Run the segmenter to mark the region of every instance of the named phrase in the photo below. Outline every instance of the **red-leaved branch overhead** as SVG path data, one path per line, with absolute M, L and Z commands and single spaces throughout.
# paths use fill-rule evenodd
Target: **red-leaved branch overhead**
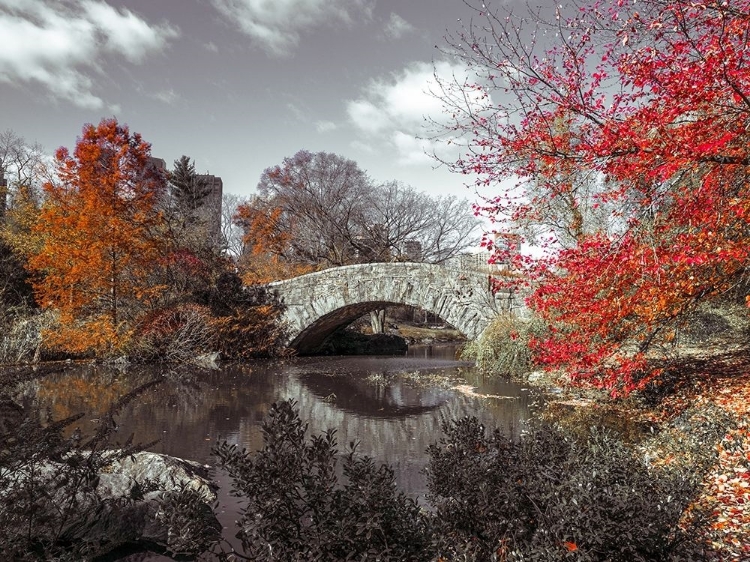
M 506 228 L 515 229 L 544 251 L 542 259 L 515 258 L 532 290 L 529 304 L 550 326 L 549 337 L 532 342 L 537 361 L 623 394 L 646 384 L 657 372 L 648 365 L 647 354 L 654 344 L 671 341 L 682 316 L 699 301 L 723 294 L 744 283 L 750 251 L 750 198 L 748 190 L 750 91 L 750 0 L 715 1 L 703 0 L 609 0 L 517 15 L 484 4 L 476 7 L 479 18 L 449 39 L 451 51 L 467 64 L 476 81 L 443 83 L 442 97 L 453 117 L 450 134 L 468 139 L 466 155 L 452 165 L 457 171 L 474 175 L 482 192 L 509 185 L 489 194 L 480 209 Z M 476 100 L 478 91 L 485 92 L 482 108 L 460 100 Z

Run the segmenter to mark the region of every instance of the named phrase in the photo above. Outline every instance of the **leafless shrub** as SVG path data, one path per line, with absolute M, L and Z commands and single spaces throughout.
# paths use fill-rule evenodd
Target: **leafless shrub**
M 204 306 L 187 304 L 172 308 L 158 310 L 148 315 L 140 324 L 130 351 L 137 360 L 173 363 L 188 363 L 211 351 L 211 343 L 213 339 L 213 331 L 210 325 L 210 311 Z
M 6 311 L 0 318 L 0 363 L 9 364 L 16 364 L 28 362 L 34 362 L 39 359 L 43 344 L 42 335 L 44 331 L 52 328 L 56 322 L 56 313 L 48 311 L 37 314 L 26 309 Z

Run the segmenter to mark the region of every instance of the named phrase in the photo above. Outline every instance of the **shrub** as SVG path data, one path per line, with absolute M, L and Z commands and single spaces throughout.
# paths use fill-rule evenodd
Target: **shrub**
M 59 420 L 53 420 L 33 407 L 19 405 L 6 394 L 0 394 L 0 527 L 3 537 L 0 543 L 0 560 L 28 561 L 35 560 L 89 560 L 116 547 L 115 530 L 111 529 L 112 536 L 85 532 L 109 509 L 117 509 L 121 500 L 101 497 L 97 490 L 98 476 L 103 467 L 138 450 L 140 446 L 127 442 L 121 446 L 115 443 L 116 451 L 108 450 L 117 426 L 113 419 L 118 410 L 159 381 L 153 381 L 139 387 L 120 399 L 100 421 L 98 432 L 85 437 L 79 430 L 69 431 L 82 414 Z M 12 388 L 14 383 L 40 376 L 42 372 L 31 373 L 20 370 L 0 372 L 0 389 Z
M 179 490 L 162 494 L 155 517 L 157 521 L 165 527 L 167 531 L 166 551 L 177 560 L 179 556 L 186 557 L 207 552 L 218 546 L 221 538 L 221 525 L 213 525 L 212 510 L 206 503 L 205 499 L 200 492 L 184 484 Z
M 721 432 L 720 422 L 701 430 L 702 438 L 690 447 L 707 457 L 687 464 L 656 463 L 627 447 L 609 431 L 592 427 L 581 440 L 550 424 L 535 425 L 514 442 L 496 431 L 489 433 L 473 416 L 443 423 L 444 438 L 429 448 L 428 499 L 435 511 L 427 514 L 395 488 L 393 471 L 387 466 L 376 467 L 371 458 L 357 458 L 353 447 L 343 458 L 343 485 L 339 480 L 335 435 L 333 430 L 306 440 L 307 425 L 300 420 L 293 401 L 274 404 L 263 427 L 264 448 L 253 456 L 225 443 L 213 449 L 234 482 L 234 493 L 243 498 L 247 506 L 238 524 L 244 555 L 253 560 L 403 560 L 553 562 L 565 560 L 607 562 L 701 560 L 703 551 L 693 538 L 705 519 L 694 509 L 690 518 L 681 519 L 698 490 L 712 450 L 709 442 Z
M 280 323 L 282 307 L 276 296 L 262 287 L 243 287 L 241 278 L 235 273 L 226 272 L 219 276 L 214 286 L 196 295 L 197 301 L 209 307 L 214 318 L 210 324 L 215 335 L 214 346 L 224 359 L 234 360 L 283 355 L 285 351 L 285 329 Z
M 656 469 L 645 464 L 609 432 L 592 427 L 586 440 L 578 441 L 549 425 L 538 426 L 522 436 L 520 442 L 512 442 L 496 431 L 489 435 L 474 417 L 444 423 L 444 438 L 429 448 L 430 460 L 427 471 L 430 500 L 435 509 L 435 549 L 442 560 L 492 560 L 554 562 L 563 560 L 604 561 L 698 560 L 698 555 L 689 549 L 688 535 L 677 526 L 681 515 L 698 490 L 701 475 L 689 470 Z
M 138 359 L 148 361 L 182 363 L 190 362 L 198 356 L 212 351 L 213 331 L 210 321 L 210 312 L 207 307 L 191 304 L 183 304 L 172 308 L 160 309 L 149 314 L 139 322 L 134 340 L 130 350 Z
M 397 490 L 393 470 L 385 465 L 377 467 L 370 458 L 356 456 L 354 444 L 344 457 L 343 472 L 346 483 L 341 485 L 336 468 L 338 453 L 334 431 L 312 437 L 306 442 L 307 425 L 301 422 L 293 401 L 285 401 L 273 405 L 262 427 L 264 448 L 253 456 L 223 442 L 214 449 L 223 468 L 229 472 L 234 484 L 234 492 L 248 503 L 238 524 L 244 553 L 251 560 L 280 562 L 294 560 L 370 560 L 393 561 L 426 560 L 424 549 L 427 541 L 426 519 L 416 502 Z
M 230 314 L 212 319 L 211 326 L 215 335 L 215 347 L 225 359 L 236 360 L 283 355 L 285 351 L 284 343 L 285 329 L 279 324 L 280 310 L 276 305 L 250 305 L 246 307 L 238 307 Z
M 52 328 L 56 323 L 56 314 L 52 312 L 33 312 L 27 309 L 18 309 L 5 312 L 5 316 L 0 319 L 0 363 L 11 364 L 34 362 L 41 358 L 43 349 L 42 333 Z
M 533 367 L 529 341 L 532 336 L 538 337 L 544 330 L 543 324 L 538 319 L 525 319 L 509 314 L 502 314 L 495 318 L 477 339 L 466 344 L 461 354 L 461 359 L 475 360 L 479 368 L 485 371 L 506 375 L 519 375 L 530 371 Z
M 33 291 L 25 264 L 25 259 L 9 244 L 4 232 L 0 230 L 0 310 L 5 309 L 19 308 L 23 309 L 35 306 Z M 1 226 L 7 227 L 7 222 Z

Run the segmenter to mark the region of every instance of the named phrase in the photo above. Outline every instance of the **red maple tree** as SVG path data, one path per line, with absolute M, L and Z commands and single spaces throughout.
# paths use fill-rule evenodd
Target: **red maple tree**
M 533 291 L 528 304 L 549 323 L 550 336 L 532 343 L 538 361 L 554 368 L 564 368 L 576 379 L 590 381 L 621 394 L 642 386 L 657 372 L 647 366 L 646 353 L 655 343 L 669 341 L 681 319 L 697 302 L 721 295 L 745 281 L 750 255 L 750 195 L 748 191 L 750 108 L 750 1 L 684 0 L 608 0 L 531 13 L 523 18 L 482 6 L 476 8 L 484 24 L 467 27 L 454 38 L 453 46 L 477 80 L 444 85 L 444 98 L 453 112 L 452 134 L 469 134 L 469 152 L 453 166 L 462 173 L 478 175 L 477 184 L 483 188 L 508 178 L 518 178 L 515 184 L 486 200 L 481 209 L 506 227 L 532 224 L 546 233 L 543 258 L 518 260 L 516 266 L 524 269 Z M 607 209 L 606 220 L 585 224 L 596 209 Z M 595 191 L 582 189 L 582 177 L 597 182 Z M 573 244 L 561 244 L 563 230 L 573 235 Z M 539 212 L 550 207 L 559 211 L 554 218 Z M 553 44 L 540 48 L 541 37 L 553 38 Z

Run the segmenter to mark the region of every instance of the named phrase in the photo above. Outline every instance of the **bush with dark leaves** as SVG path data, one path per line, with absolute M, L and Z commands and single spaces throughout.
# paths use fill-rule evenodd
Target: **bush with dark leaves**
M 333 430 L 306 440 L 306 429 L 292 401 L 274 404 L 263 427 L 265 447 L 254 456 L 224 443 L 214 449 L 235 483 L 234 493 L 248 502 L 238 526 L 245 556 L 260 561 L 325 560 L 438 560 L 444 562 L 526 561 L 549 562 L 697 561 L 705 558 L 693 532 L 706 520 L 695 510 L 688 519 L 681 519 L 699 489 L 704 463 L 696 471 L 680 464 L 657 466 L 618 439 L 612 431 L 594 427 L 574 435 L 551 423 L 534 425 L 515 442 L 496 431 L 489 433 L 473 416 L 444 423 L 442 439 L 428 449 L 430 460 L 426 471 L 432 512 L 427 514 L 395 488 L 393 471 L 386 466 L 376 467 L 370 458 L 357 459 L 353 449 L 344 457 L 343 470 L 346 484 L 339 483 L 336 467 L 338 454 Z
M 435 507 L 434 546 L 441 560 L 576 561 L 641 561 L 700 560 L 700 555 L 677 524 L 698 489 L 701 475 L 683 470 L 649 467 L 610 432 L 592 427 L 586 439 L 576 439 L 547 424 L 533 428 L 516 443 L 497 432 L 489 434 L 475 417 L 444 423 L 444 438 L 429 448 L 430 460 L 427 471 L 430 503 Z
M 34 406 L 18 404 L 9 394 L 0 391 L 0 528 L 2 532 L 0 543 L 0 560 L 87 560 L 107 552 L 119 545 L 116 528 L 110 534 L 89 532 L 106 513 L 125 507 L 130 498 L 104 498 L 97 492 L 98 476 L 103 467 L 140 449 L 141 445 L 133 445 L 129 440 L 121 445 L 112 441 L 116 426 L 114 416 L 124 405 L 158 382 L 154 381 L 141 386 L 120 399 L 101 420 L 98 432 L 86 437 L 79 430 L 69 431 L 82 414 L 59 420 L 43 415 Z M 0 373 L 0 388 L 4 391 L 12 388 L 13 383 L 40 376 L 40 372 L 33 373 L 30 369 L 15 369 Z
M 214 286 L 204 291 L 195 294 L 196 302 L 210 308 L 213 317 L 210 326 L 214 334 L 213 347 L 225 360 L 244 360 L 252 358 L 280 356 L 288 353 L 285 344 L 286 331 L 281 322 L 283 307 L 276 294 L 269 292 L 264 286 L 244 287 L 240 278 L 236 273 L 224 272 L 217 280 Z
M 293 401 L 284 401 L 273 405 L 263 427 L 264 448 L 256 454 L 251 455 L 225 443 L 218 445 L 214 451 L 234 481 L 234 493 L 244 498 L 247 505 L 238 524 L 244 555 L 253 560 L 275 562 L 303 560 L 366 560 L 397 561 L 426 560 L 427 521 L 416 502 L 397 490 L 392 469 L 384 465 L 377 467 L 370 458 L 356 456 L 354 444 L 343 460 L 344 484 L 340 483 L 337 471 L 338 452 L 334 431 L 306 439 L 307 425 L 301 422 Z

